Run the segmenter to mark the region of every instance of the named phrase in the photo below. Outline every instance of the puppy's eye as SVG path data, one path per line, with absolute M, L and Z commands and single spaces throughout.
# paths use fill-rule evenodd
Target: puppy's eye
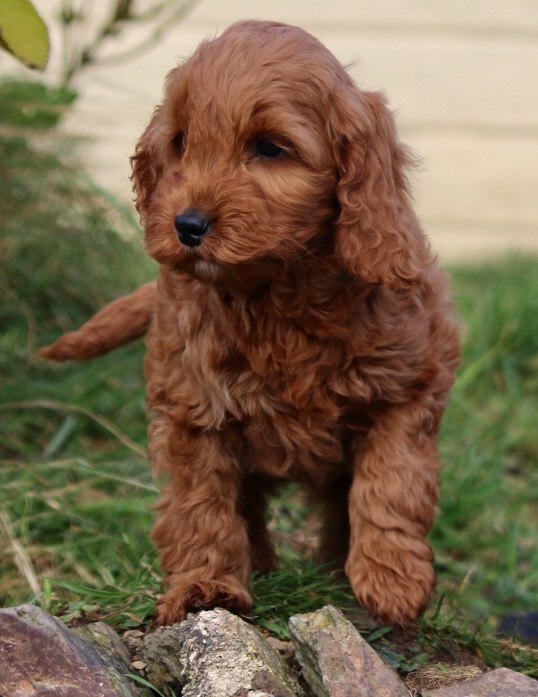
M 285 153 L 284 149 L 280 147 L 274 143 L 268 140 L 260 140 L 255 143 L 255 152 L 258 157 L 269 159 L 276 159 L 280 157 Z
M 183 132 L 179 132 L 173 137 L 172 142 L 172 146 L 174 150 L 178 155 L 182 155 L 184 151 L 185 143 L 185 137 Z

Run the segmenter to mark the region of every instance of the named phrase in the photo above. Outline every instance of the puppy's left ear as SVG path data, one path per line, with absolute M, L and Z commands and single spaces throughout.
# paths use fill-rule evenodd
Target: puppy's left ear
M 335 100 L 331 139 L 336 143 L 335 154 L 338 173 L 337 195 L 340 207 L 340 214 L 336 223 L 335 240 L 336 254 L 346 271 L 368 283 L 383 284 L 393 288 L 402 288 L 416 282 L 431 259 L 429 247 L 412 207 L 405 170 L 412 165 L 412 157 L 398 141 L 394 120 L 382 95 L 358 90 L 354 85 L 348 85 Z
M 136 145 L 135 153 L 131 158 L 133 189 L 136 195 L 135 206 L 143 222 L 151 196 L 162 174 L 162 167 L 155 142 L 155 137 L 161 118 L 161 106 L 156 106 L 152 118 Z

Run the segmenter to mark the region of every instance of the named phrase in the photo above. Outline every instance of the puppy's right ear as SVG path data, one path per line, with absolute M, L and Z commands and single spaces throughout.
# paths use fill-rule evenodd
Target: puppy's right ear
M 155 138 L 161 118 L 161 106 L 156 106 L 151 121 L 140 138 L 135 149 L 135 154 L 131 157 L 131 161 L 133 188 L 136 196 L 135 206 L 143 222 L 151 197 L 162 174 L 162 164 L 159 156 Z
M 333 105 L 333 114 L 329 123 L 339 178 L 337 193 L 340 206 L 340 215 L 335 225 L 335 249 L 337 257 L 348 272 L 367 283 L 382 284 L 394 289 L 405 288 L 419 281 L 432 259 L 429 246 L 413 210 L 406 172 L 413 166 L 414 157 L 398 140 L 395 122 L 383 96 L 378 93 L 359 90 L 349 79 L 342 83 Z

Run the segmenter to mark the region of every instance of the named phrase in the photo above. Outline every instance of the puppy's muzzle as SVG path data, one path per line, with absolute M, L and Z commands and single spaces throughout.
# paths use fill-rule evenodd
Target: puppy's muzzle
M 198 246 L 202 243 L 203 239 L 210 229 L 210 220 L 203 212 L 195 210 L 187 210 L 182 214 L 178 215 L 175 220 L 175 225 L 180 242 L 186 246 L 193 248 Z

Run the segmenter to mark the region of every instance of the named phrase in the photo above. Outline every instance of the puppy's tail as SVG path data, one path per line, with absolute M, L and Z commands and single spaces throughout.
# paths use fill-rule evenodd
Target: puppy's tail
M 58 361 L 71 360 L 86 360 L 103 354 L 130 342 L 144 335 L 147 331 L 156 306 L 157 299 L 156 288 L 156 282 L 151 282 L 141 286 L 131 294 L 122 297 L 107 305 L 89 320 L 79 329 L 64 335 L 51 345 L 40 349 L 37 353 L 39 357 Z

